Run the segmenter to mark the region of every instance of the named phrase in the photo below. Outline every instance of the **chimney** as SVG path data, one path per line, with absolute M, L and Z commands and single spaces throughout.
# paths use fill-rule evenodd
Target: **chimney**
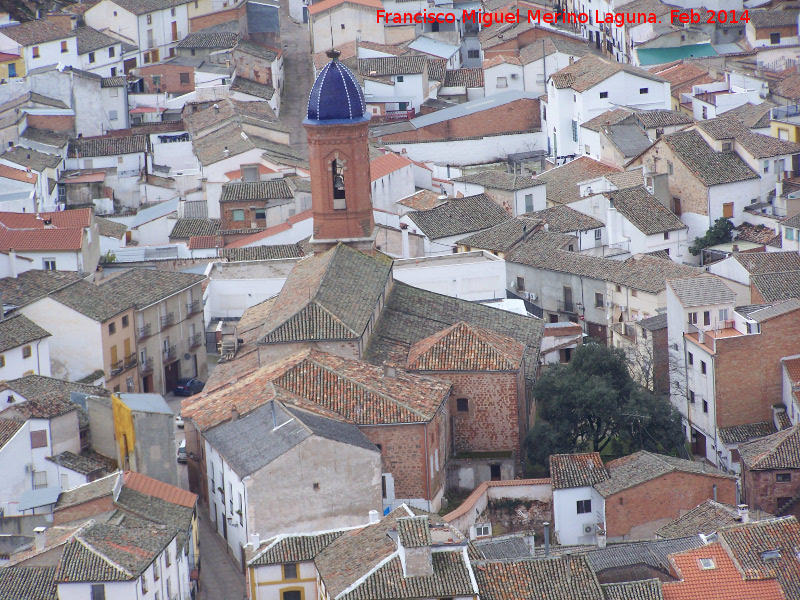
M 77 16 L 73 14 L 70 18 L 71 22 L 70 23 L 70 29 L 72 30 L 76 29 L 77 25 Z
M 732 247 L 732 252 L 735 256 L 736 255 L 739 253 L 739 248 L 738 244 L 733 244 Z
M 26 171 L 26 177 L 29 179 L 33 178 L 32 177 L 32 171 L 30 167 L 28 167 Z
M 238 420 L 239 416 L 239 414 L 238 410 L 234 405 L 231 409 L 231 413 L 230 418 L 231 422 Z
M 400 536 L 398 530 L 398 538 L 401 554 L 401 562 L 403 569 L 403 577 L 410 577 L 432 576 L 434 574 L 432 560 L 432 549 L 430 544 L 413 547 L 406 547 L 403 543 L 403 536 Z M 421 527 L 429 527 L 429 521 L 427 516 L 419 516 L 415 517 L 407 517 L 407 519 L 421 522 Z
M 738 512 L 739 520 L 743 523 L 750 523 L 749 513 L 749 509 L 747 504 L 739 504 L 737 508 L 738 508 Z
M 395 379 L 397 378 L 397 367 L 393 363 L 385 362 L 384 361 L 383 365 L 383 376 Z
M 564 556 L 566 564 L 566 581 L 569 582 L 571 581 L 572 561 L 571 552 L 569 551 L 564 552 Z
M 225 146 L 223 150 L 223 153 L 226 158 L 229 156 L 229 150 L 227 146 Z
M 251 543 L 254 549 L 258 549 L 260 545 L 260 537 L 259 533 L 255 533 L 251 534 Z
M 602 533 L 598 531 L 597 538 L 597 544 L 598 548 L 602 549 L 606 547 L 606 545 L 607 537 L 605 532 L 602 532 Z
M 35 548 L 37 552 L 42 551 L 46 544 L 46 533 L 47 527 L 41 526 L 34 528 L 33 533 L 34 531 Z
M 219 106 L 218 104 L 214 104 L 213 107 L 213 108 L 218 114 L 219 110 Z
M 18 277 L 16 259 L 17 258 L 15 249 L 10 248 L 8 253 L 9 259 L 9 265 L 10 269 L 11 277 L 16 278 Z
M 544 530 L 544 546 L 545 558 L 550 556 L 550 522 L 543 522 Z
M 543 226 L 543 230 L 546 232 L 550 231 L 549 230 L 549 223 L 545 222 Z
M 717 489 L 717 484 L 715 484 L 712 486 L 713 494 L 713 499 L 716 503 L 717 501 L 717 496 L 718 498 Z
M 368 514 L 369 514 L 369 523 L 371 524 L 378 523 L 380 520 L 380 515 L 379 511 L 375 510 L 370 510 Z
M 569 65 L 575 64 L 574 63 L 574 57 L 572 56 L 570 56 L 568 60 Z

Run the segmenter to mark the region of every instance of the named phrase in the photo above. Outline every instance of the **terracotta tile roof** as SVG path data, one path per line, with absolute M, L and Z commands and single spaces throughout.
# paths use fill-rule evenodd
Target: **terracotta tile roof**
M 697 80 L 708 77 L 708 71 L 691 62 L 687 62 L 669 66 L 665 69 L 662 65 L 649 70 L 665 80 L 670 82 L 673 95 L 675 95 L 675 89 L 681 86 L 686 86 L 691 84 Z
M 396 522 L 396 526 L 400 543 L 406 548 L 413 548 L 431 546 L 432 542 L 429 526 L 428 515 L 418 515 L 420 516 L 399 517 Z
M 248 563 L 248 565 L 256 566 L 311 561 L 325 548 L 345 532 L 345 529 L 320 533 L 289 535 L 278 536 L 262 542 L 260 546 Z
M 446 200 L 446 198 L 440 199 L 441 194 L 438 194 L 430 190 L 420 190 L 414 194 L 397 202 L 399 204 L 413 210 L 428 210 L 437 206 Z
M 195 508 L 197 500 L 197 495 L 177 487 L 162 482 L 142 474 L 132 471 L 127 471 L 124 473 L 123 486 L 147 495 L 162 499 L 167 502 L 189 508 Z
M 385 288 L 391 268 L 390 264 L 378 258 L 369 256 L 340 244 L 334 248 L 322 254 L 311 256 L 299 262 L 292 271 L 280 293 L 262 331 L 261 343 L 270 343 L 309 340 L 336 339 L 356 339 L 361 337 Z
M 287 244 L 283 245 L 272 245 L 238 248 L 221 248 L 219 252 L 220 257 L 225 258 L 230 262 L 265 260 L 271 260 L 291 258 L 300 258 L 306 255 L 299 244 Z
M 613 173 L 621 171 L 621 169 L 602 163 L 587 156 L 583 156 L 577 159 L 539 174 L 535 179 L 544 181 L 547 186 L 546 196 L 548 201 L 557 204 L 566 204 L 580 199 L 580 190 L 577 184 Z
M 204 276 L 187 273 L 160 271 L 136 268 L 128 270 L 121 274 L 103 281 L 99 286 L 107 289 L 104 290 L 116 295 L 122 301 L 136 306 L 139 310 L 156 303 L 176 293 L 189 288 L 205 280 Z
M 609 474 L 598 453 L 566 454 L 554 454 L 550 456 L 549 462 L 553 489 L 562 489 L 591 486 L 609 478 Z
M 0 352 L 4 352 L 11 349 L 51 336 L 51 334 L 23 315 L 23 314 L 19 313 L 0 321 Z
M 191 236 L 187 245 L 189 249 L 206 249 L 219 248 L 225 245 L 222 236 Z
M 536 212 L 528 213 L 528 216 L 539 220 L 548 225 L 548 231 L 554 233 L 570 233 L 580 231 L 587 231 L 604 227 L 604 223 L 593 217 L 575 210 L 566 205 L 559 205 Z
M 732 152 L 717 152 L 713 150 L 697 131 L 683 131 L 663 136 L 660 140 L 667 144 L 688 170 L 692 172 L 704 186 L 711 186 L 759 178 L 758 174 L 753 171 L 738 155 Z
M 446 70 L 442 87 L 444 88 L 455 87 L 478 88 L 484 87 L 484 73 L 483 68 L 460 68 L 462 69 Z
M 788 271 L 777 273 L 754 274 L 750 276 L 752 286 L 757 289 L 765 302 L 780 302 L 800 296 L 800 270 L 796 271 Z
M 778 234 L 772 229 L 763 225 L 752 225 L 748 223 L 742 223 L 736 227 L 736 240 L 746 241 L 758 244 L 767 244 Z
M 696 126 L 704 131 L 714 140 L 734 139 L 747 152 L 755 158 L 760 159 L 783 155 L 788 155 L 800 153 L 800 144 L 751 131 L 737 118 L 724 114 L 723 116 L 698 122 Z
M 762 274 L 788 272 L 800 270 L 800 253 L 789 251 L 784 252 L 751 252 L 735 254 L 733 255 L 736 261 L 740 263 L 749 273 L 758 275 Z
M 518 600 L 522 598 L 556 600 L 603 600 L 604 596 L 602 589 L 584 556 L 561 557 L 510 561 L 490 561 L 474 564 L 473 568 L 482 600 Z
M 796 100 L 800 98 L 800 75 L 795 71 L 774 85 L 772 90 L 774 94 L 792 100 Z
M 316 14 L 335 7 L 345 3 L 351 3 L 371 8 L 380 9 L 384 7 L 379 0 L 324 0 L 309 7 L 309 14 Z
M 7 277 L 0 279 L 0 293 L 6 306 L 23 307 L 62 288 L 81 280 L 80 276 L 76 272 L 60 271 L 29 270 L 19 274 L 16 278 L 12 277 Z
M 35 20 L 20 24 L 4 27 L 2 34 L 25 47 L 57 40 L 63 40 L 75 36 L 74 32 L 66 30 L 51 21 L 43 20 Z
M 54 456 L 46 457 L 47 460 L 58 465 L 85 475 L 90 475 L 105 471 L 108 464 L 104 461 L 98 460 L 90 455 L 76 454 L 66 451 Z
M 785 369 L 793 386 L 800 385 L 800 358 L 794 358 L 792 359 L 786 359 L 782 360 Z
M 74 382 L 70 382 L 39 375 L 27 375 L 21 378 L 10 380 L 0 384 L 0 389 L 9 389 L 23 397 L 27 401 L 15 403 L 11 409 L 26 418 L 36 418 L 49 419 L 78 409 L 80 407 L 70 400 L 70 392 L 76 392 L 93 395 L 106 396 L 110 393 L 105 388 Z
M 614 172 L 604 175 L 604 178 L 615 186 L 619 190 L 645 185 L 644 178 L 641 169 L 635 169 L 630 171 Z
M 747 103 L 724 113 L 726 117 L 735 119 L 739 121 L 746 127 L 750 129 L 757 129 L 770 127 L 770 117 L 771 109 L 776 107 L 777 105 L 769 101 L 765 101 L 758 104 Z
M 524 235 L 528 235 L 529 239 L 540 241 L 546 236 L 541 236 L 538 231 L 542 221 L 526 216 L 521 216 L 461 239 L 457 240 L 458 245 L 474 249 L 481 249 L 496 252 L 507 252 L 522 242 Z M 560 247 L 572 239 L 566 236 L 551 236 L 547 239 L 552 239 L 555 246 Z
M 149 151 L 150 144 L 148 136 L 143 134 L 137 134 L 124 137 L 103 136 L 75 139 L 71 140 L 68 149 L 68 158 L 84 157 L 115 156 L 136 153 L 144 153 Z
M 606 600 L 663 600 L 663 596 L 661 590 L 661 581 L 656 579 L 609 584 L 601 584 Z
M 358 70 L 361 75 L 366 76 L 378 77 L 394 75 L 421 74 L 429 61 L 426 55 L 405 55 L 403 56 L 392 56 L 386 57 L 364 58 L 358 59 Z
M 443 81 L 445 76 L 447 63 L 447 59 L 428 59 L 428 78 L 432 81 Z
M 671 472 L 680 472 L 713 478 L 726 479 L 735 479 L 734 475 L 726 475 L 706 464 L 643 451 L 639 451 L 631 455 L 620 458 L 610 462 L 605 466 L 610 477 L 595 484 L 595 489 L 605 498 L 625 490 L 660 477 Z
M 370 161 L 370 177 L 373 182 L 394 172 L 412 164 L 412 162 L 406 156 L 390 152 Z
M 782 430 L 765 437 L 740 445 L 738 449 L 742 461 L 749 469 L 758 470 L 800 468 L 800 426 L 795 426 L 788 429 Z
M 176 221 L 169 236 L 171 240 L 174 239 L 188 239 L 195 236 L 213 236 L 218 234 L 220 223 L 219 219 L 181 218 Z
M 795 517 L 784 518 L 734 526 L 723 529 L 720 533 L 721 542 L 725 545 L 746 580 L 753 581 L 777 579 L 787 599 L 800 597 L 800 563 L 797 559 L 797 550 L 800 546 L 800 527 Z M 715 596 L 721 598 L 726 596 Z
M 7 252 L 12 249 L 19 252 L 55 250 L 68 251 L 76 251 L 82 249 L 83 233 L 80 229 L 39 229 L 35 230 L 0 230 L 0 250 Z
M 511 218 L 501 206 L 484 193 L 460 198 L 450 198 L 444 203 L 432 209 L 421 211 L 409 212 L 408 216 L 419 229 L 431 240 L 470 233 L 491 227 L 500 223 L 507 221 Z
M 635 113 L 633 110 L 625 108 L 616 108 L 604 112 L 597 116 L 581 124 L 581 127 L 594 131 L 599 132 L 603 126 L 614 125 L 626 119 Z
M 684 113 L 677 111 L 662 109 L 655 109 L 651 110 L 639 110 L 635 111 L 636 118 L 644 128 L 648 129 L 689 124 L 694 122 L 694 119 Z
M 0 419 L 0 449 L 2 449 L 16 434 L 24 425 L 24 422 L 4 419 Z
M 486 188 L 514 191 L 535 187 L 540 185 L 544 185 L 544 182 L 527 176 L 510 174 L 506 172 L 493 169 L 480 171 L 453 179 L 454 182 L 463 182 L 480 185 Z
M 578 92 L 584 92 L 602 83 L 617 73 L 623 72 L 660 83 L 666 81 L 659 76 L 640 68 L 620 63 L 593 55 L 588 55 L 581 58 L 570 65 L 552 74 L 550 78 L 557 89 L 570 88 Z
M 33 566 L 29 567 L 7 567 L 0 570 L 0 597 L 17 600 L 58 600 L 56 581 L 55 580 L 56 567 L 46 566 Z
M 722 441 L 727 444 L 740 443 L 750 441 L 756 438 L 764 437 L 776 432 L 774 421 L 769 421 L 719 428 L 719 436 Z
M 509 337 L 463 322 L 459 322 L 430 337 L 423 339 L 412 346 L 408 356 L 407 369 L 414 371 L 516 371 L 520 368 L 524 353 L 524 345 Z
M 47 168 L 57 168 L 64 160 L 59 156 L 44 153 L 20 146 L 15 146 L 6 150 L 0 157 L 1 158 L 22 166 L 31 168 L 33 171 L 42 172 Z
M 38 174 L 33 172 L 28 172 L 24 170 L 14 168 L 7 165 L 0 165 L 0 178 L 13 180 L 25 183 L 29 183 L 32 185 L 36 184 L 38 178 Z
M 782 596 L 780 587 L 774 579 L 759 581 L 747 581 L 737 569 L 738 565 L 734 562 L 720 543 L 713 543 L 702 547 L 673 555 L 671 561 L 676 574 L 680 577 L 680 581 L 662 583 L 663 600 L 695 600 L 699 598 L 735 598 L 739 600 L 755 600 L 780 599 Z M 711 567 L 706 568 L 702 563 L 706 560 L 710 560 Z
M 628 220 L 635 227 L 645 235 L 652 235 L 665 232 L 686 229 L 687 227 L 677 216 L 668 209 L 642 186 L 604 193 L 614 208 Z
M 124 300 L 105 288 L 85 281 L 81 281 L 50 295 L 54 300 L 98 322 L 102 323 L 115 316 L 132 308 L 133 304 Z
M 721 528 L 742 522 L 737 507 L 709 499 L 656 531 L 657 536 L 663 538 L 678 538 L 686 536 L 695 536 L 700 534 L 708 536 L 720 530 Z M 763 520 L 772 516 L 755 509 L 751 508 L 749 514 L 751 520 Z

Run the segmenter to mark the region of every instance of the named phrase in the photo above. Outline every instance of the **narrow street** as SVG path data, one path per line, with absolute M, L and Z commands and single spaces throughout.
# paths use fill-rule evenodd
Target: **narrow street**
M 288 11 L 288 2 L 282 2 L 280 8 L 282 42 L 285 46 L 284 55 L 284 76 L 280 117 L 290 130 L 290 146 L 304 158 L 308 158 L 308 148 L 305 131 L 301 124 L 307 113 L 308 94 L 313 83 L 313 70 L 307 24 L 296 24 L 290 19 Z

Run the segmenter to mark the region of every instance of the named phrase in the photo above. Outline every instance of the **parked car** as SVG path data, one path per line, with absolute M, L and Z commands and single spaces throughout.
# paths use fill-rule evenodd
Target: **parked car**
M 181 415 L 179 414 L 175 416 L 175 421 L 176 427 L 180 428 L 184 428 L 184 422 Z
M 178 448 L 177 453 L 177 463 L 187 463 L 186 445 L 186 441 L 182 440 Z
M 183 378 L 178 380 L 177 384 L 173 391 L 176 396 L 191 396 L 203 390 L 205 383 L 195 378 Z

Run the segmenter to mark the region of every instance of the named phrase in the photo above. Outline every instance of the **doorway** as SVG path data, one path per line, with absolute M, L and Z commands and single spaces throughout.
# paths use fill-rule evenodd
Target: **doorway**
M 149 393 L 153 392 L 153 375 L 148 375 L 142 379 L 142 393 Z
M 178 363 L 177 361 L 167 365 L 164 369 L 164 379 L 165 393 L 168 393 L 176 387 L 179 378 Z
M 498 464 L 491 464 L 490 467 L 490 473 L 491 481 L 501 481 L 501 466 Z

